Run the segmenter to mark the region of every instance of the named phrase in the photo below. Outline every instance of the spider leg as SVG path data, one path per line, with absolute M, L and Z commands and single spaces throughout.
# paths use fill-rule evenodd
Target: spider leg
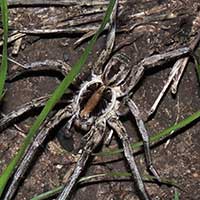
M 14 173 L 13 178 L 10 184 L 6 193 L 5 194 L 4 200 L 10 200 L 14 196 L 15 192 L 17 189 L 21 179 L 22 179 L 27 170 L 31 163 L 35 155 L 38 150 L 40 145 L 43 143 L 47 136 L 49 132 L 63 120 L 72 116 L 74 112 L 73 106 L 70 105 L 58 111 L 57 112 L 57 113 L 50 118 L 46 119 L 43 125 L 40 129 L 39 132 L 32 143 L 28 148 L 21 162 Z
M 0 125 L 0 131 L 4 130 L 6 128 L 15 121 L 26 113 L 32 111 L 34 109 L 39 108 L 44 106 L 49 97 L 47 94 L 46 96 L 45 96 L 38 98 L 35 99 L 30 102 L 27 103 L 20 107 L 18 110 L 14 111 L 11 112 L 6 115 L 3 115 L 3 118 L 1 118 Z
M 181 48 L 167 52 L 162 54 L 158 54 L 145 58 L 134 67 L 132 69 L 129 76 L 124 83 L 125 84 L 120 85 L 120 92 L 119 96 L 124 96 L 128 94 L 135 86 L 140 80 L 141 79 L 143 75 L 145 70 L 148 69 L 163 65 L 164 64 L 167 62 L 172 61 L 184 56 L 188 55 L 190 52 L 191 51 L 190 48 L 184 47 L 185 48 Z
M 138 64 L 141 65 L 146 69 L 156 67 L 165 64 L 166 62 L 170 62 L 170 61 L 179 59 L 181 57 L 188 55 L 191 51 L 192 50 L 188 47 L 185 47 L 181 48 L 166 52 L 167 53 L 158 54 L 145 58 Z
M 78 179 L 80 175 L 84 169 L 89 158 L 91 154 L 94 150 L 99 144 L 102 141 L 105 131 L 106 124 L 104 120 L 100 121 L 102 122 L 97 122 L 91 129 L 84 138 L 87 138 L 87 141 L 85 146 L 83 149 L 79 159 L 76 165 L 63 190 L 57 199 L 58 200 L 64 200 L 69 199 L 72 192 L 72 191 L 76 185 Z
M 121 139 L 124 151 L 124 154 L 131 170 L 132 175 L 134 180 L 137 184 L 141 197 L 144 200 L 150 200 L 150 198 L 145 188 L 144 184 L 137 166 L 135 160 L 133 156 L 133 150 L 132 150 L 129 137 L 123 125 L 119 120 L 117 116 L 115 115 L 116 116 L 112 116 L 109 120 L 108 118 L 108 123 L 116 132 L 120 139 Z
M 113 129 L 111 129 L 106 139 L 105 140 L 105 145 L 108 146 L 110 145 L 113 135 L 113 131 L 114 133 Z
M 187 65 L 190 57 L 188 56 L 177 60 L 174 64 L 169 74 L 168 79 L 165 83 L 163 87 L 163 88 L 154 102 L 154 103 L 151 108 L 149 112 L 148 113 L 148 118 L 152 116 L 155 112 L 160 102 L 170 85 L 171 85 L 171 90 L 172 94 L 176 94 L 178 86 L 180 82 L 180 80 Z M 193 38 L 189 46 L 192 52 L 194 52 L 195 49 L 200 40 L 200 31 L 198 31 L 197 36 L 193 37 Z
M 102 74 L 102 67 L 105 63 L 109 57 L 112 52 L 113 46 L 114 46 L 116 31 L 116 20 L 117 10 L 118 0 L 116 0 L 110 18 L 110 22 L 106 25 L 109 27 L 108 32 L 109 30 L 107 37 L 106 45 L 106 49 L 103 50 L 100 55 L 97 61 L 95 64 L 93 69 L 94 69 L 95 74 Z
M 32 62 L 34 63 L 24 65 L 23 69 L 15 71 L 7 76 L 7 81 L 11 82 L 16 80 L 22 77 L 22 76 L 26 76 L 33 73 L 34 72 L 40 72 L 40 73 L 49 71 L 50 72 L 55 72 L 51 74 L 55 75 L 54 76 L 58 75 L 59 78 L 60 76 L 60 75 L 64 77 L 70 71 L 71 67 L 70 65 L 65 62 L 58 60 L 59 61 L 49 60 L 43 60 L 45 61 L 36 62 Z
M 151 172 L 157 179 L 159 182 L 160 180 L 160 178 L 156 170 L 153 165 L 152 158 L 150 150 L 149 137 L 143 121 L 140 115 L 140 112 L 138 108 L 134 102 L 134 101 L 128 98 L 127 101 L 128 106 L 131 112 L 135 118 L 137 126 L 142 137 L 144 145 L 144 149 L 145 153 L 146 161 L 148 168 Z
M 50 95 L 47 95 L 34 99 L 31 101 L 27 103 L 26 103 L 18 108 L 18 109 L 11 112 L 5 115 L 6 114 L 1 113 L 2 117 L 1 119 L 0 117 L 0 132 L 7 128 L 9 126 L 18 121 L 26 114 L 37 109 L 44 107 L 47 101 L 50 97 Z M 63 104 L 69 103 L 69 101 L 64 99 L 62 100 L 60 100 L 57 104 L 59 105 L 65 103 Z

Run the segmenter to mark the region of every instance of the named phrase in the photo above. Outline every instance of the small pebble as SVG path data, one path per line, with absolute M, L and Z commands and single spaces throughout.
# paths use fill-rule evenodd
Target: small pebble
M 59 164 L 57 165 L 56 166 L 57 169 L 61 169 L 63 166 Z
M 199 176 L 199 174 L 198 173 L 194 173 L 191 175 L 195 178 L 198 178 Z
M 63 59 L 66 63 L 69 59 L 69 55 L 67 53 L 63 53 Z

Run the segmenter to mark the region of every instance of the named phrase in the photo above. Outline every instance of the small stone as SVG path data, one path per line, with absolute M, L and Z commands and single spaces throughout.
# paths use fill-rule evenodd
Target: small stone
M 195 178 L 198 178 L 199 176 L 199 174 L 195 172 L 196 173 L 194 173 L 191 175 Z
M 63 166 L 59 164 L 57 164 L 56 167 L 57 169 L 61 169 Z
M 63 58 L 65 62 L 69 61 L 69 54 L 65 52 L 64 54 L 63 52 Z
M 190 171 L 189 169 L 185 171 L 189 174 L 191 173 L 191 170 Z

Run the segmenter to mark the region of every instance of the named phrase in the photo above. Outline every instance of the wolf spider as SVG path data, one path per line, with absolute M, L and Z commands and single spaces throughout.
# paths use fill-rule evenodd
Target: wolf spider
M 144 148 L 147 166 L 150 171 L 157 179 L 159 181 L 160 179 L 158 174 L 153 166 L 150 152 L 148 135 L 143 121 L 140 116 L 140 113 L 134 101 L 130 98 L 131 92 L 143 75 L 145 68 L 149 68 L 159 66 L 169 61 L 174 60 L 189 53 L 190 49 L 186 47 L 164 53 L 155 55 L 154 55 L 144 59 L 135 66 L 130 67 L 130 59 L 124 54 L 116 54 L 101 68 L 96 71 L 94 69 L 89 78 L 81 84 L 78 94 L 74 95 L 70 103 L 66 106 L 61 108 L 44 122 L 33 142 L 29 147 L 23 159 L 16 170 L 13 176 L 13 179 L 5 195 L 5 199 L 11 199 L 17 188 L 20 180 L 23 176 L 28 168 L 38 148 L 43 142 L 50 130 L 60 124 L 65 120 L 68 122 L 63 126 L 69 131 L 74 126 L 86 132 L 84 138 L 86 142 L 74 169 L 66 183 L 64 189 L 59 196 L 58 200 L 68 199 L 76 185 L 77 181 L 85 167 L 88 160 L 91 154 L 98 145 L 103 142 L 106 135 L 106 126 L 115 132 L 120 140 L 121 140 L 126 160 L 129 165 L 133 178 L 139 191 L 139 195 L 141 199 L 147 200 L 151 199 L 148 194 L 133 156 L 133 151 L 130 144 L 130 140 L 125 128 L 120 120 L 120 116 L 124 113 L 120 113 L 120 107 L 125 104 L 135 118 L 138 128 L 144 143 Z M 0 130 L 4 129 L 14 121 L 18 117 L 24 114 L 29 110 L 38 107 L 43 106 L 48 97 L 45 97 L 34 100 L 30 103 L 28 103 L 17 111 L 14 111 L 2 118 L 0 124 Z

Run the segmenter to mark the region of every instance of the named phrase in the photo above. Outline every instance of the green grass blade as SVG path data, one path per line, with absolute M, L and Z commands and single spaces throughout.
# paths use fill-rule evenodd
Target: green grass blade
M 2 15 L 3 33 L 3 47 L 2 58 L 0 72 L 0 100 L 1 100 L 3 96 L 5 91 L 4 90 L 5 83 L 7 72 L 7 65 L 8 67 L 7 58 L 7 49 L 8 31 L 8 15 L 7 0 L 1 0 L 1 11 Z
M 97 174 L 94 175 L 82 177 L 78 182 L 79 183 L 83 183 L 89 181 L 93 179 L 104 177 L 114 177 L 118 178 L 131 177 L 132 175 L 131 173 L 125 172 L 113 172 L 109 173 Z M 43 193 L 31 199 L 32 200 L 44 200 L 54 196 L 55 195 L 59 193 L 63 190 L 64 186 L 60 186 L 58 187 Z M 164 184 L 176 187 L 177 188 L 178 188 L 177 184 L 174 181 L 166 179 L 161 179 L 161 183 Z M 155 181 L 155 177 L 151 176 L 148 176 L 146 175 L 141 178 L 145 181 L 151 181 L 151 182 Z M 173 199 L 176 200 L 178 199 Z
M 82 66 L 84 65 L 96 41 L 99 36 L 104 29 L 105 26 L 108 22 L 114 6 L 115 4 L 115 0 L 110 0 L 110 2 L 107 10 L 103 20 L 100 27 L 87 46 L 85 50 L 79 60 L 73 65 L 72 69 L 57 88 L 50 99 L 47 102 L 45 106 L 40 114 L 30 129 L 27 136 L 24 141 L 19 151 L 18 152 L 11 161 L 7 167 L 4 171 L 0 178 L 0 198 L 8 181 L 13 172 L 13 171 L 24 154 L 24 153 L 29 145 L 32 141 L 32 140 L 35 136 L 40 126 L 45 119 L 56 103 L 62 96 L 63 95 L 70 84 L 74 79 L 80 71 Z
M 179 200 L 179 193 L 175 187 L 175 192 L 173 200 Z
M 166 129 L 161 132 L 154 134 L 151 136 L 150 137 L 150 143 L 153 143 L 158 142 L 163 139 L 169 136 L 176 131 L 188 125 L 193 122 L 200 117 L 200 111 L 198 111 L 185 119 L 170 127 Z M 108 150 L 98 153 L 97 153 L 93 155 L 100 156 L 110 156 L 118 154 L 123 152 L 123 149 L 116 149 L 112 150 Z M 141 147 L 143 146 L 143 142 L 142 141 L 132 144 L 132 148 L 135 150 L 137 150 Z
M 196 72 L 197 72 L 198 80 L 200 84 L 200 63 L 198 62 L 198 59 L 197 56 L 193 56 L 194 62 L 195 62 Z M 200 53 L 200 52 L 199 52 Z M 200 54 L 199 55 L 200 55 Z
M 53 189 L 43 193 L 37 196 L 32 198 L 31 200 L 40 200 L 49 199 L 49 198 L 54 196 L 55 195 L 59 193 L 63 190 L 64 186 L 60 186 L 58 187 L 57 187 Z

